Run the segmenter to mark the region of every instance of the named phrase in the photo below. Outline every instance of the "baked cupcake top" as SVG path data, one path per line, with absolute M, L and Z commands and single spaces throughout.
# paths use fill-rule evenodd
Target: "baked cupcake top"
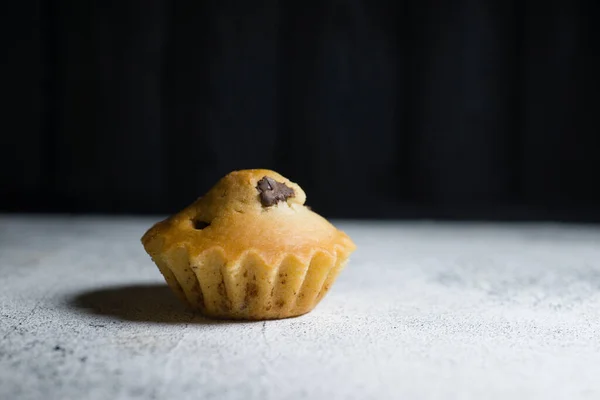
M 337 229 L 325 219 L 304 206 L 306 195 L 299 185 L 271 170 L 255 169 L 235 171 L 225 176 L 205 195 L 180 212 L 153 226 L 141 240 L 150 253 L 161 253 L 183 247 L 187 249 L 190 258 L 198 257 L 208 251 L 220 251 L 227 260 L 236 260 L 250 253 L 257 253 L 267 264 L 276 265 L 285 257 L 292 256 L 305 263 L 318 251 L 334 257 L 347 257 L 355 249 L 355 245 L 345 233 Z

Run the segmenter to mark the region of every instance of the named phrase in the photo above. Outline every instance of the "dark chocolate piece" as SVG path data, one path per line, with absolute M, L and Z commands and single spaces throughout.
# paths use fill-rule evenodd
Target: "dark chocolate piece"
M 270 207 L 280 201 L 286 201 L 288 198 L 296 196 L 293 189 L 288 187 L 283 183 L 278 182 L 269 177 L 266 176 L 259 180 L 256 187 L 260 194 L 261 204 L 265 207 Z

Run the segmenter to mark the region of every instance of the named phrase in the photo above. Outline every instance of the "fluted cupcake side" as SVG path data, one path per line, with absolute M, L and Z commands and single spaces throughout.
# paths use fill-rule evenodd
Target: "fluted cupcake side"
M 191 260 L 184 248 L 178 248 L 155 262 L 171 288 L 181 299 L 191 307 L 210 317 L 218 318 L 254 320 L 287 318 L 304 314 L 312 310 L 323 298 L 346 263 L 347 258 L 339 251 L 334 255 L 321 251 L 316 251 L 308 261 L 302 261 L 290 253 L 275 265 L 270 265 L 258 254 L 253 252 L 243 255 L 240 259 L 228 262 L 220 249 L 209 250 Z

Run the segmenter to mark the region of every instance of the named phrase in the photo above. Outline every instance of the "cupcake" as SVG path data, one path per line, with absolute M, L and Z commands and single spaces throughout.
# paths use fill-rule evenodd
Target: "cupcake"
M 146 232 L 142 239 L 143 246 L 156 264 L 171 289 L 185 303 L 207 316 L 216 318 L 257 320 L 285 318 L 304 314 L 312 310 L 325 295 L 356 247 L 348 236 L 305 206 L 306 195 L 300 187 L 274 171 L 266 170 L 243 170 L 233 172 L 224 177 L 205 195 L 180 212 L 156 224 Z

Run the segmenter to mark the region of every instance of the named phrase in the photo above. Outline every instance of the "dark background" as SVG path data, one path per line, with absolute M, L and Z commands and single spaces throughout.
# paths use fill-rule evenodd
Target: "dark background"
M 300 1 L 180 1 L 158 0 L 82 1 L 22 1 L 4 7 L 5 26 L 10 26 L 5 47 L 1 95 L 4 103 L 0 165 L 0 211 L 14 212 L 171 213 L 190 203 L 230 169 L 273 168 L 302 185 L 314 210 L 331 217 L 493 219 L 600 220 L 600 102 L 600 44 L 595 29 L 600 20 L 599 1 Z

